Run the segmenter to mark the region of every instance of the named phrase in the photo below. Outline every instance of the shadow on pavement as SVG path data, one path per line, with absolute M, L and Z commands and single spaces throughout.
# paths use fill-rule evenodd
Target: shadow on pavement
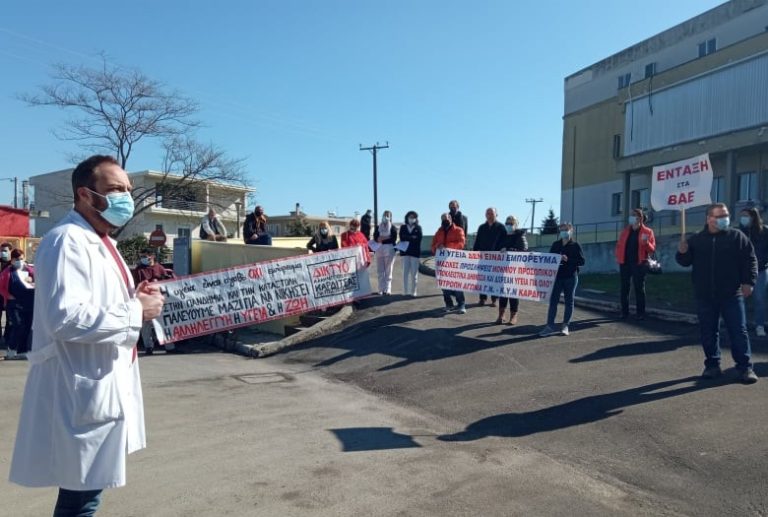
M 570 359 L 569 363 L 577 363 L 641 355 L 671 352 L 687 346 L 691 346 L 700 347 L 697 341 L 693 340 L 689 337 L 678 337 L 672 339 L 661 341 L 650 341 L 629 343 L 610 346 L 576 358 Z
M 552 431 L 599 421 L 622 413 L 624 408 L 631 406 L 665 399 L 701 390 L 722 386 L 731 382 L 725 378 L 712 381 L 703 381 L 698 377 L 687 377 L 680 379 L 665 381 L 611 393 L 587 397 L 539 410 L 529 412 L 500 414 L 479 420 L 471 424 L 463 431 L 453 434 L 437 437 L 443 441 L 472 441 L 491 436 L 504 437 L 521 437 L 543 432 Z M 671 389 L 664 389 L 685 384 L 689 384 Z
M 329 429 L 341 443 L 343 452 L 353 452 L 383 450 L 411 448 L 420 448 L 421 446 L 413 440 L 411 436 L 394 432 L 391 427 L 362 427 L 358 428 Z

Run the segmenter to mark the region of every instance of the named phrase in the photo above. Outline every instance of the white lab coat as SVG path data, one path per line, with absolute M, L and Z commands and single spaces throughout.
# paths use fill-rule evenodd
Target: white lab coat
M 142 323 L 142 307 L 134 297 L 132 279 L 130 288 L 126 287 L 115 260 L 99 237 L 81 215 L 73 210 L 61 223 L 44 236 L 36 253 L 36 297 L 34 310 L 32 351 L 28 356 L 30 368 L 25 389 L 10 473 L 10 482 L 32 487 L 57 486 L 71 490 L 94 490 L 125 485 L 126 455 L 146 446 L 142 395 L 138 362 L 132 362 L 132 349 L 137 341 Z

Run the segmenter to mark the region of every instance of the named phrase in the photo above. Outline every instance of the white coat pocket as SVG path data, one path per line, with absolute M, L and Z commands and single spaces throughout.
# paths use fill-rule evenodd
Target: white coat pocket
M 93 379 L 74 374 L 74 425 L 78 427 L 102 423 L 122 418 L 122 412 L 114 373 L 109 373 L 99 380 Z

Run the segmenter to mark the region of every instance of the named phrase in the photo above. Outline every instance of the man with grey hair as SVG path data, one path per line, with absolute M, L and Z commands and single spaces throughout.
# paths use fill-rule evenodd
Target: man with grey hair
M 200 238 L 206 240 L 225 242 L 227 239 L 227 230 L 222 221 L 220 216 L 218 215 L 213 207 L 209 207 L 207 215 L 202 218 L 200 232 Z
M 497 220 L 497 210 L 493 207 L 488 207 L 485 212 L 486 222 L 479 226 L 477 232 L 473 247 L 473 251 L 499 251 L 503 246 L 507 234 L 505 226 Z M 488 296 L 482 293 L 479 297 L 479 305 L 484 305 Z M 491 306 L 495 307 L 497 298 L 496 296 L 492 296 Z

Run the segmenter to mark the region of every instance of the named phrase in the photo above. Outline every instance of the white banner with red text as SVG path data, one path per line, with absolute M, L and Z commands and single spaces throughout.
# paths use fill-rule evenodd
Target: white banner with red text
M 153 321 L 158 340 L 162 344 L 261 323 L 345 303 L 370 295 L 371 289 L 368 271 L 365 267 L 362 248 L 357 246 L 308 255 L 285 258 L 197 274 L 157 283 L 166 299 L 161 315 Z
M 702 154 L 691 158 L 659 166 L 653 167 L 651 179 L 651 204 L 653 209 L 657 211 L 666 210 L 682 210 L 699 206 L 711 204 L 711 191 L 713 180 L 713 170 L 708 154 Z
M 557 254 L 529 252 L 495 252 L 469 251 L 441 248 L 435 253 L 436 278 L 439 289 L 455 290 L 508 298 L 515 298 L 534 301 L 547 301 L 550 296 L 561 260 L 561 256 Z

